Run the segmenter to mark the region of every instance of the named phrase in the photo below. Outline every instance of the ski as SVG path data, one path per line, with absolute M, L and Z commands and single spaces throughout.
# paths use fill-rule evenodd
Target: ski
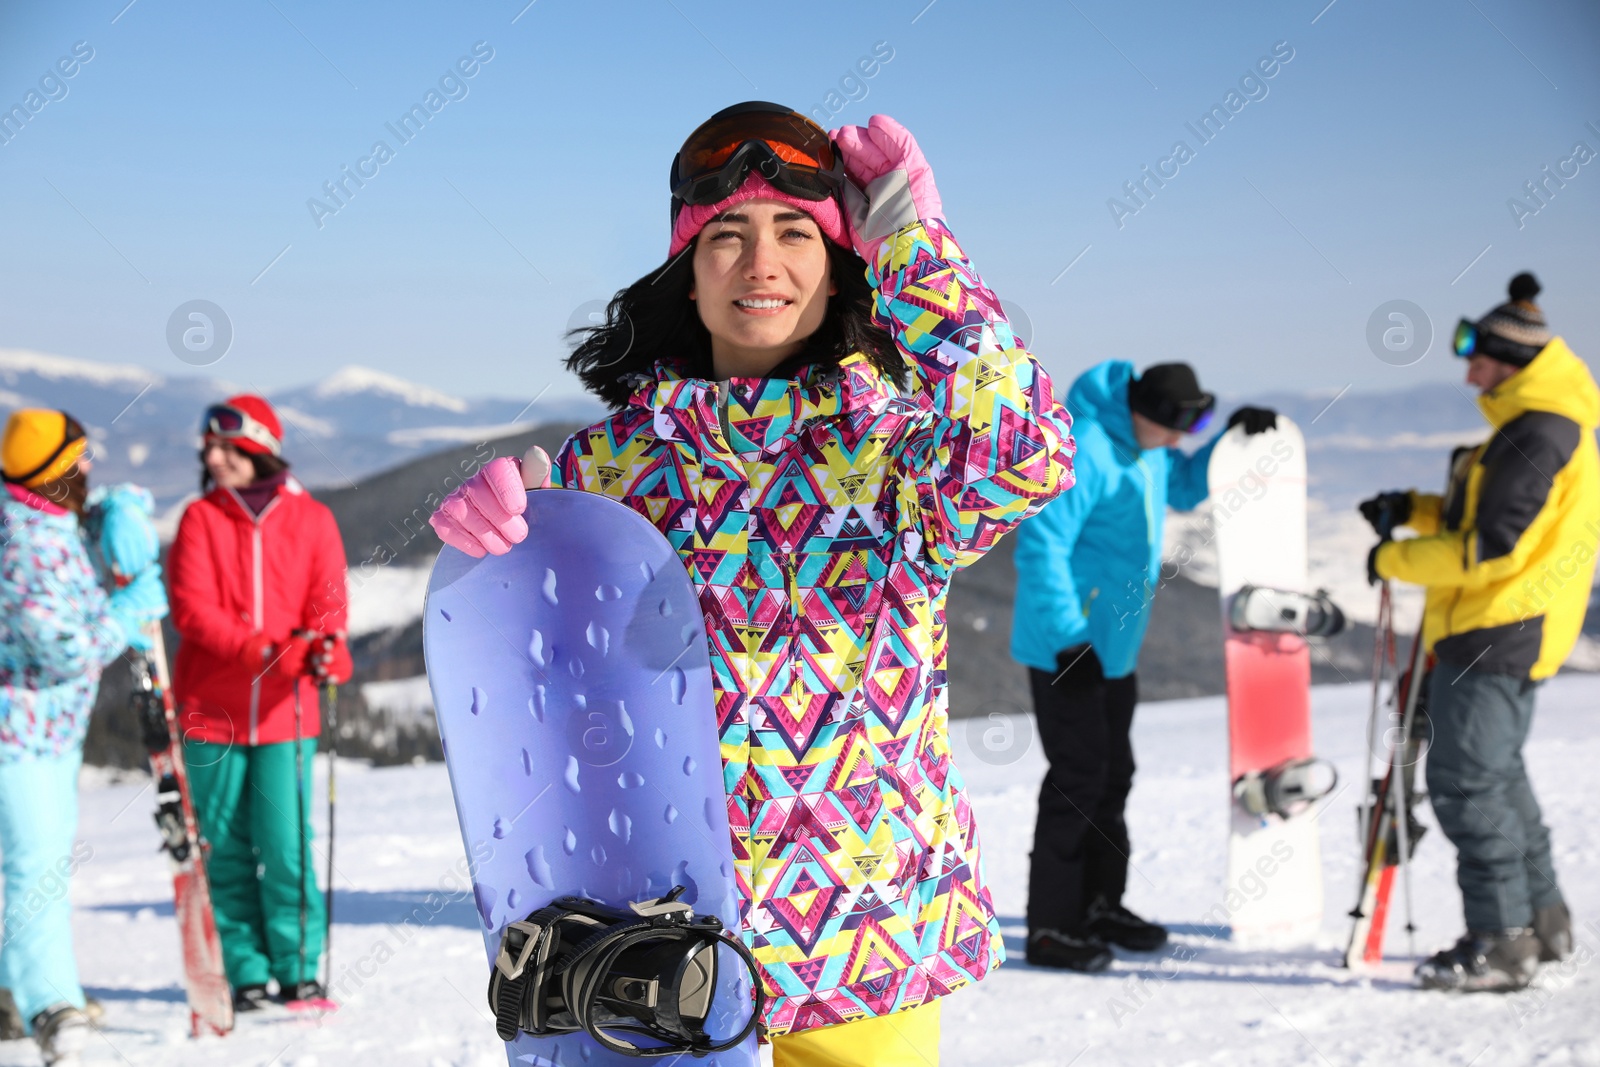
M 158 626 L 152 626 L 152 649 L 135 661 L 133 699 L 157 792 L 155 820 L 173 869 L 176 916 L 180 934 L 187 998 L 191 1014 L 191 1033 L 197 1037 L 207 1031 L 222 1036 L 231 1031 L 234 1022 L 231 993 L 225 973 L 204 859 L 208 847 L 199 832 L 192 803 L 175 708 L 168 681 L 164 640 Z

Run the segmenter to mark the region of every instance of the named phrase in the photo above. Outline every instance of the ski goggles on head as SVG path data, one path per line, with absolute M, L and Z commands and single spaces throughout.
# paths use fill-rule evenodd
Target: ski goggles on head
M 1539 347 L 1521 344 L 1502 337 L 1492 332 L 1480 330 L 1476 324 L 1464 318 L 1458 321 L 1453 340 L 1453 351 L 1458 358 L 1470 358 L 1477 355 L 1482 355 L 1519 365 L 1526 365 L 1540 351 Z
M 734 105 L 715 114 L 690 135 L 673 160 L 669 181 L 672 193 L 674 218 L 683 205 L 703 206 L 718 203 L 735 193 L 753 171 L 758 173 L 777 190 L 803 199 L 821 201 L 839 194 L 845 179 L 843 162 L 826 131 L 800 113 L 769 102 L 755 101 Z
M 224 441 L 248 440 L 266 449 L 274 456 L 281 456 L 281 443 L 266 426 L 240 409 L 227 404 L 215 404 L 206 410 L 201 426 L 202 436 L 213 436 Z

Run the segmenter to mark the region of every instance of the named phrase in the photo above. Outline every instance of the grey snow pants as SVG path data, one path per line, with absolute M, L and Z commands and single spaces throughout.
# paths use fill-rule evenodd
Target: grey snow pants
M 1550 838 L 1524 766 L 1522 750 L 1530 729 L 1538 683 L 1514 676 L 1467 669 L 1440 662 L 1431 673 L 1427 700 L 1432 736 L 1426 764 L 1426 779 L 1433 809 L 1443 832 L 1458 849 L 1457 881 L 1463 897 L 1467 929 L 1486 933 L 1531 925 L 1534 910 L 1563 901 L 1552 863 Z

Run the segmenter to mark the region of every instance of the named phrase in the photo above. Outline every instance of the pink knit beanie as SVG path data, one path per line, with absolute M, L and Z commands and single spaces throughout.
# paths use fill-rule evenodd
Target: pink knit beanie
M 675 256 L 690 245 L 708 222 L 735 204 L 757 198 L 768 198 L 781 201 L 811 216 L 825 236 L 842 247 L 850 248 L 850 241 L 838 200 L 832 197 L 821 201 L 807 200 L 778 190 L 756 173 L 752 173 L 732 195 L 717 203 L 703 206 L 685 205 L 674 220 L 668 257 Z

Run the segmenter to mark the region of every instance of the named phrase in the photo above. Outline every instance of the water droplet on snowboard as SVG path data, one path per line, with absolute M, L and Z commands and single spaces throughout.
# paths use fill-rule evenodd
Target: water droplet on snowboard
M 568 755 L 564 777 L 564 783 L 572 793 L 577 794 L 581 792 L 581 786 L 579 782 L 579 763 L 575 756 Z
M 525 862 L 529 875 L 537 885 L 547 889 L 554 889 L 554 878 L 542 845 L 534 848 L 525 854 Z
M 546 568 L 541 587 L 541 594 L 544 600 L 551 605 L 558 605 L 557 588 L 557 576 L 554 570 Z
M 613 834 L 620 838 L 624 843 L 628 842 L 631 836 L 631 818 L 613 808 L 608 819 L 608 825 Z
M 482 711 L 486 709 L 488 700 L 487 695 L 482 689 L 475 686 L 472 689 L 472 697 L 470 710 L 473 715 L 480 715 Z

